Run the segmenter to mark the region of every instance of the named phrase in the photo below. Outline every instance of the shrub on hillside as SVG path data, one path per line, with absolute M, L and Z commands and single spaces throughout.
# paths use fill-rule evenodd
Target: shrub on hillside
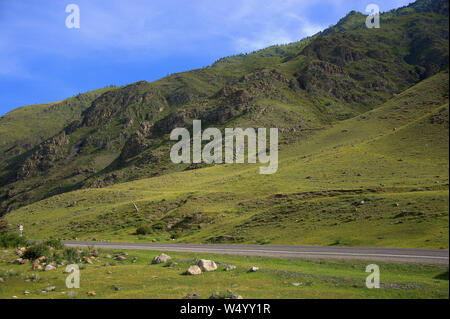
M 44 244 L 57 250 L 61 250 L 65 247 L 64 246 L 60 240 L 54 239 L 49 239 L 44 242 Z
M 146 225 L 143 225 L 139 226 L 136 230 L 136 234 L 139 235 L 144 235 L 152 233 L 152 228 L 150 226 Z
M 0 234 L 2 233 L 6 233 L 8 229 L 8 224 L 6 220 L 4 219 L 0 219 Z
M 63 256 L 64 260 L 66 260 L 71 263 L 73 263 L 77 262 L 79 258 L 79 253 L 78 255 L 77 249 L 70 247 L 66 248 L 64 248 L 63 252 Z
M 23 258 L 26 259 L 34 260 L 40 258 L 41 256 L 50 257 L 50 247 L 48 246 L 44 243 L 35 243 L 27 248 L 23 255 Z
M 23 246 L 26 246 L 28 241 L 25 238 L 13 233 L 0 233 L 0 247 L 7 248 L 15 248 Z

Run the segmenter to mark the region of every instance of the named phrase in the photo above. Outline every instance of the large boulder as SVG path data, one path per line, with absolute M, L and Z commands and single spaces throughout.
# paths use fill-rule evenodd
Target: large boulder
M 217 266 L 215 262 L 211 260 L 207 260 L 201 259 L 198 263 L 198 265 L 202 270 L 206 272 L 211 271 L 213 271 L 217 269 Z
M 191 266 L 189 268 L 186 272 L 187 275 L 200 275 L 202 272 L 199 266 L 195 265 Z
M 171 257 L 163 253 L 158 256 L 157 256 L 153 259 L 152 263 L 155 264 L 165 263 L 171 259 Z

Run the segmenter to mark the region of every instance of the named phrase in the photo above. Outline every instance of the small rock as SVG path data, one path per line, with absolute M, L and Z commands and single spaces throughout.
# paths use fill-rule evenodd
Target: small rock
M 83 257 L 82 259 L 85 263 L 89 264 L 93 264 L 92 260 L 88 257 Z
M 243 299 L 243 297 L 241 295 L 233 294 L 230 299 Z
M 108 267 L 106 266 L 111 266 L 110 263 L 106 262 L 108 263 L 103 264 L 103 266 Z
M 302 285 L 302 283 L 292 283 L 292 285 L 297 287 Z
M 94 296 L 97 294 L 93 291 L 89 291 L 87 294 L 90 296 Z
M 128 259 L 124 256 L 120 256 L 120 255 L 115 258 L 115 259 L 119 261 L 123 261 Z
M 202 272 L 199 266 L 195 265 L 191 266 L 190 266 L 186 273 L 188 275 L 200 275 Z
M 42 270 L 42 266 L 37 263 L 33 263 L 32 270 Z
M 198 265 L 202 270 L 206 272 L 213 271 L 217 269 L 217 266 L 215 262 L 211 260 L 207 260 L 201 259 L 198 263 Z
M 170 260 L 171 258 L 171 257 L 163 253 L 158 256 L 157 256 L 153 259 L 152 264 L 157 264 L 164 263 Z
M 232 265 L 227 265 L 226 269 L 224 270 L 229 271 L 236 269 L 236 266 Z
M 77 295 L 78 294 L 74 291 L 69 291 L 67 294 L 68 296 L 73 297 Z
M 0 283 L 3 283 L 4 281 L 4 280 L 1 276 L 0 278 Z
M 46 287 L 45 290 L 47 292 L 53 291 L 57 288 L 54 286 L 48 286 L 50 287 Z
M 255 272 L 259 270 L 259 268 L 254 266 L 250 268 L 249 271 L 250 272 Z
M 107 256 L 106 254 L 104 258 L 110 259 L 113 257 L 111 255 L 107 254 Z
M 56 269 L 56 267 L 50 264 L 48 265 L 46 265 L 44 269 L 46 271 L 51 271 Z
M 116 286 L 112 286 L 112 289 L 115 291 L 119 291 L 120 289 L 120 288 Z
M 23 255 L 23 251 L 21 251 L 20 249 L 16 251 L 16 255 L 19 256 L 19 257 Z
M 31 293 L 29 291 L 25 290 L 24 293 L 24 295 L 28 295 Z
M 195 299 L 200 297 L 200 294 L 198 293 L 190 293 L 186 295 L 185 298 L 186 299 Z

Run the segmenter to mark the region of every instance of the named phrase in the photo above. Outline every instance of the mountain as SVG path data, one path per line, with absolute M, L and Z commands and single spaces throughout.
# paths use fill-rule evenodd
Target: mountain
M 329 244 L 335 241 L 348 244 L 375 244 L 427 247 L 448 246 L 448 232 L 441 235 L 448 221 L 448 0 L 420 0 L 411 5 L 381 14 L 381 29 L 366 29 L 364 15 L 352 11 L 334 26 L 312 37 L 294 43 L 221 59 L 206 68 L 175 74 L 151 83 L 144 81 L 125 86 L 89 92 L 58 103 L 24 107 L 0 118 L 1 149 L 0 168 L 0 209 L 10 223 L 23 223 L 35 238 L 52 234 L 68 238 L 85 236 L 136 240 L 135 229 L 143 226 L 153 236 L 196 242 L 251 242 L 265 240 L 278 243 Z M 169 157 L 170 143 L 168 135 L 174 127 L 190 128 L 194 119 L 201 119 L 204 127 L 278 127 L 280 132 L 280 169 L 274 176 L 260 176 L 255 165 L 172 164 Z M 399 217 L 391 216 L 394 204 L 400 204 L 407 213 Z M 36 121 L 31 131 L 22 130 L 31 121 Z M 358 227 L 367 230 L 358 237 L 353 234 Z M 137 203 L 140 212 L 135 212 L 132 203 Z M 375 243 L 376 233 L 383 238 Z M 434 213 L 424 214 L 430 208 Z

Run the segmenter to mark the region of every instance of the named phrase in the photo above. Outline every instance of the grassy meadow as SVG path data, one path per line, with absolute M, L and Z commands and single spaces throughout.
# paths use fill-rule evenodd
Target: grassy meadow
M 1 250 L 0 256 L 0 298 L 33 299 L 124 298 L 172 298 L 177 299 L 186 298 L 195 293 L 201 299 L 209 298 L 213 292 L 225 295 L 237 294 L 245 299 L 258 298 L 395 298 L 448 298 L 449 284 L 447 267 L 435 265 L 401 264 L 376 262 L 380 268 L 380 289 L 368 289 L 365 285 L 366 276 L 370 275 L 364 271 L 370 262 L 359 261 L 290 259 L 183 253 L 168 252 L 172 259 L 164 264 L 151 264 L 152 259 L 160 253 L 147 251 L 127 251 L 127 260 L 121 261 L 105 258 L 108 254 L 113 256 L 124 252 L 116 251 L 100 250 L 98 259 L 92 264 L 80 264 L 80 289 L 68 289 L 65 283 L 67 275 L 63 266 L 51 271 L 32 271 L 30 264 L 22 265 L 10 264 L 17 257 L 12 250 Z M 212 259 L 218 264 L 218 270 L 195 276 L 188 276 L 184 274 L 189 266 L 196 263 L 198 259 Z M 237 269 L 225 271 L 226 265 L 234 265 Z M 257 272 L 247 272 L 253 266 L 260 267 Z M 51 291 L 44 291 L 49 287 L 56 287 Z M 88 292 L 96 292 L 93 297 Z

